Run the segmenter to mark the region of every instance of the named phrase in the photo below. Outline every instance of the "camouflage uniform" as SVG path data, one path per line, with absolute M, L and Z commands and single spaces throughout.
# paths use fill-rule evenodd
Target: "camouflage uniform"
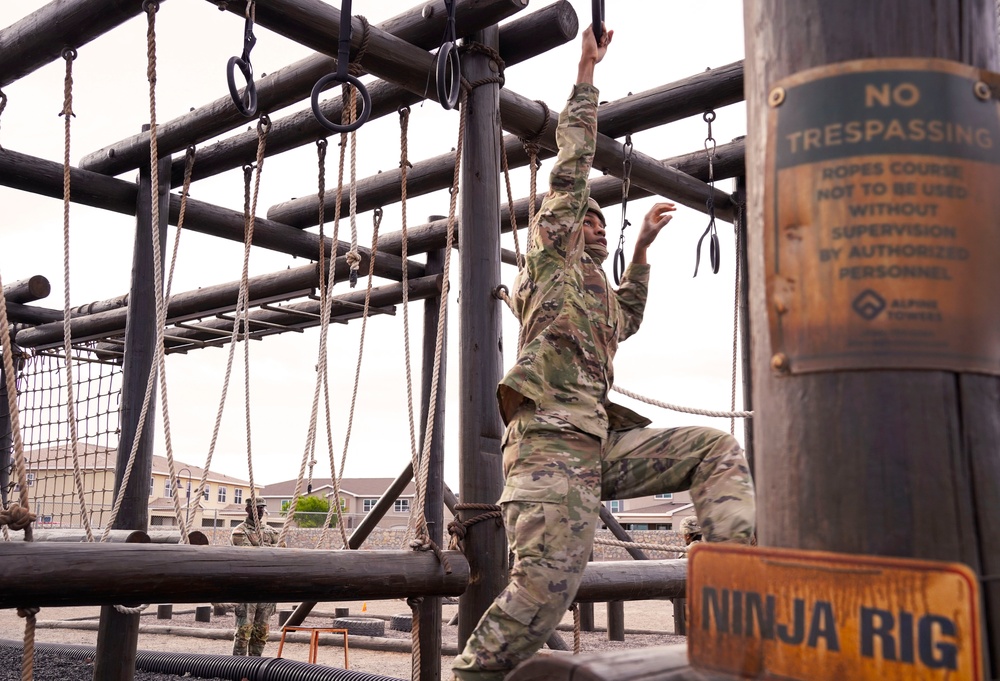
M 262 656 L 269 632 L 269 620 L 276 612 L 276 603 L 238 603 L 235 610 L 236 626 L 233 650 L 233 656 Z M 279 533 L 261 520 L 261 527 L 259 531 L 246 521 L 233 528 L 231 535 L 231 543 L 235 546 L 277 546 Z
M 603 499 L 619 499 L 689 490 L 708 539 L 715 541 L 747 541 L 754 528 L 754 492 L 746 462 L 736 440 L 723 431 L 700 427 L 651 429 L 649 420 L 607 399 L 613 380 L 612 360 L 619 341 L 637 332 L 646 302 L 649 266 L 631 263 L 617 292 L 610 288 L 601 265 L 608 252 L 601 247 L 585 249 L 582 222 L 588 207 L 588 178 L 596 145 L 597 89 L 589 84 L 576 84 L 556 131 L 559 154 L 550 178 L 550 189 L 540 208 L 536 234 L 514 286 L 514 308 L 522 326 L 522 348 L 517 361 L 498 387 L 498 399 L 505 422 L 503 461 L 506 482 L 501 498 L 508 542 L 516 557 L 507 587 L 484 614 L 452 669 L 460 680 L 501 681 L 508 671 L 539 649 L 571 605 L 589 557 Z

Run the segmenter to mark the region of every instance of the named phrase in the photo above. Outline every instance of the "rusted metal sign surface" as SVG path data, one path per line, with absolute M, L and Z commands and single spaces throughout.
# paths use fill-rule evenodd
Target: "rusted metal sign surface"
M 787 373 L 880 368 L 940 369 L 1000 375 L 1000 269 L 995 261 L 1000 253 L 1000 107 L 988 83 L 997 76 L 956 62 L 922 59 L 886 59 L 846 62 L 803 72 L 779 82 L 770 90 L 765 185 L 765 254 L 767 299 L 774 369 Z
M 978 581 L 968 568 L 960 564 L 806 551 L 699 544 L 689 557 L 688 583 L 689 631 L 689 658 L 695 667 L 725 672 L 749 678 L 813 681 L 913 681 L 979 681 L 983 678 Z

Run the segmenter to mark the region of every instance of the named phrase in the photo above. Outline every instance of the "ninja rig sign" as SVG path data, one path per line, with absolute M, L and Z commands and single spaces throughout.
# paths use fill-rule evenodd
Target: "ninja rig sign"
M 887 59 L 846 62 L 795 74 L 770 89 L 765 178 L 765 255 L 767 300 L 774 369 L 784 373 L 883 368 L 938 369 L 1000 375 L 1000 270 L 995 261 L 1000 253 L 1000 108 L 989 83 L 997 76 L 953 61 L 919 59 Z
M 979 681 L 983 678 L 978 583 L 970 569 L 960 564 L 807 551 L 700 544 L 689 556 L 687 597 L 690 614 L 688 646 L 690 663 L 698 668 L 720 671 L 748 678 L 811 681 L 913 681 Z

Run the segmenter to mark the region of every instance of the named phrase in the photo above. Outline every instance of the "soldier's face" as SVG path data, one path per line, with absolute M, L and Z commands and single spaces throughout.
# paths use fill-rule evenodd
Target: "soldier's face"
M 606 247 L 607 245 L 605 228 L 600 218 L 594 213 L 588 211 L 583 221 L 583 229 L 586 245 L 600 244 Z

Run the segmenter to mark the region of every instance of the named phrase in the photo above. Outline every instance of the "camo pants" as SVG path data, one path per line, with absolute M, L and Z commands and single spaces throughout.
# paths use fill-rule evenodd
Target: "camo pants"
M 575 596 L 591 552 L 602 499 L 622 499 L 689 490 L 707 541 L 749 541 L 754 529 L 755 506 L 753 484 L 745 458 L 737 441 L 730 434 L 704 426 L 663 429 L 641 428 L 609 433 L 605 442 L 581 432 L 555 416 L 529 408 L 519 410 L 508 425 L 503 454 L 506 483 L 501 499 L 508 543 L 515 556 L 508 586 L 487 610 L 452 667 L 456 678 L 465 681 L 501 681 L 511 669 L 538 650 L 561 620 Z
M 236 621 L 236 629 L 233 650 L 233 656 L 262 656 L 269 632 L 269 620 L 276 610 L 276 603 L 239 603 L 235 609 Z

